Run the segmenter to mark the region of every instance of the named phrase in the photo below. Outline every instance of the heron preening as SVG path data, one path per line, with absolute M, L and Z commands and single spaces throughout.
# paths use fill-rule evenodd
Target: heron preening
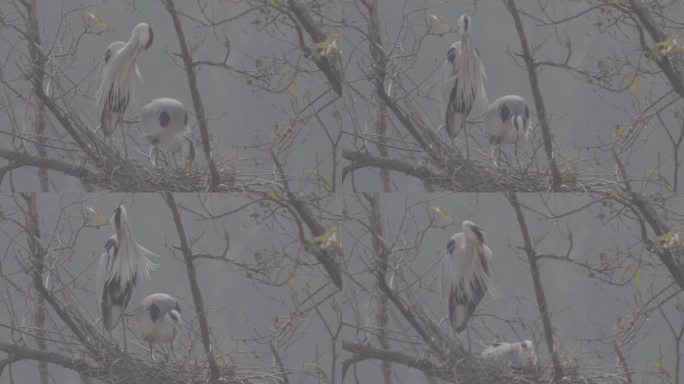
M 490 144 L 495 144 L 498 151 L 497 160 L 501 157 L 501 145 L 506 144 L 514 144 L 514 152 L 517 160 L 518 156 L 517 148 L 518 142 L 527 138 L 532 130 L 530 122 L 530 111 L 525 99 L 517 95 L 506 95 L 494 101 L 487 109 L 484 114 L 484 119 L 486 130 L 490 136 Z
M 528 366 L 537 364 L 537 358 L 533 344 L 530 340 L 524 340 L 524 341 L 512 343 L 504 342 L 500 343 L 496 343 L 484 349 L 481 355 L 484 359 L 507 363 L 516 366 Z
M 180 329 L 181 315 L 181 309 L 175 298 L 165 293 L 156 293 L 148 296 L 143 299 L 135 311 L 137 322 L 142 326 L 142 337 L 149 345 L 150 357 L 154 362 L 154 344 L 169 343 L 172 354 L 176 359 L 173 343 Z
M 142 116 L 141 121 L 144 129 L 144 133 L 147 140 L 152 146 L 152 152 L 150 156 L 155 167 L 158 162 L 160 148 L 175 154 L 181 151 L 184 142 L 188 142 L 188 153 L 185 157 L 186 168 L 188 163 L 194 161 L 195 150 L 193 142 L 188 136 L 190 131 L 188 124 L 188 113 L 184 104 L 176 99 L 168 98 L 159 98 L 153 100 L 142 108 Z
M 101 130 L 106 137 L 110 136 L 122 121 L 133 94 L 135 78 L 142 80 L 136 61 L 139 54 L 150 47 L 153 41 L 153 31 L 147 23 L 139 23 L 134 29 L 128 42 L 117 41 L 110 44 L 105 53 L 100 73 L 99 84 L 96 94 L 96 103 Z
M 127 213 L 123 205 L 118 205 L 109 221 L 116 233 L 106 242 L 104 251 L 100 257 L 97 274 L 98 288 L 103 326 L 109 332 L 116 327 L 121 319 L 123 323 L 124 348 L 127 349 L 126 340 L 126 320 L 125 311 L 131 298 L 132 292 L 140 275 L 148 279 L 151 270 L 155 270 L 157 265 L 150 261 L 149 256 L 158 256 L 136 242 L 128 222 Z
M 482 110 L 486 109 L 488 102 L 485 87 L 486 75 L 483 63 L 477 50 L 473 44 L 470 32 L 471 28 L 470 16 L 462 15 L 457 22 L 458 30 L 461 40 L 454 43 L 447 51 L 447 58 L 450 76 L 442 85 L 447 88 L 452 81 L 446 110 L 445 127 L 448 136 L 453 139 L 461 130 L 466 128 L 466 120 L 475 106 Z M 466 129 L 465 135 L 466 155 L 469 156 L 468 139 L 468 133 Z
M 485 233 L 471 221 L 463 221 L 462 227 L 463 232 L 455 233 L 447 243 L 447 251 L 442 268 L 442 293 L 444 301 L 448 303 L 448 317 L 451 325 L 455 332 L 460 333 L 466 328 L 469 319 L 484 296 L 488 288 L 491 284 L 490 280 L 492 257 L 492 252 L 485 243 Z

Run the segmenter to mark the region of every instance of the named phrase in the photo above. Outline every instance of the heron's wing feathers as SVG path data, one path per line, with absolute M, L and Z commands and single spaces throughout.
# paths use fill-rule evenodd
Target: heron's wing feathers
M 467 105 L 464 100 L 457 101 L 459 78 L 456 77 L 450 93 L 446 114 L 445 125 L 445 129 L 449 137 L 453 138 L 460 132 L 464 125 L 468 111 Z
M 470 290 L 472 292 L 470 297 L 466 297 L 466 288 L 462 281 L 452 287 L 451 294 L 449 298 L 449 319 L 454 330 L 458 333 L 462 332 L 465 328 L 468 322 L 470 317 L 474 312 L 477 306 L 484 296 L 486 287 L 481 281 L 477 280 L 471 282 Z

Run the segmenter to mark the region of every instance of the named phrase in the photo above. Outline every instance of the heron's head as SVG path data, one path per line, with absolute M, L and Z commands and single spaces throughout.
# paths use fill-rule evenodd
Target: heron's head
M 141 52 L 148 49 L 151 45 L 154 39 L 153 29 L 146 23 L 139 23 L 133 30 L 131 39 L 135 45 L 135 49 L 134 58 Z
M 458 19 L 457 24 L 458 33 L 462 35 L 471 33 L 470 32 L 470 18 L 469 16 L 464 14 Z
M 113 215 L 110 219 L 110 223 L 113 227 L 116 233 L 117 237 L 117 244 L 121 245 L 123 238 L 123 233 L 128 223 L 127 218 L 127 213 L 125 208 L 123 205 L 119 205 L 114 211 Z
M 523 361 L 527 363 L 537 364 L 537 359 L 536 354 L 531 340 L 525 340 L 520 343 L 520 350 L 519 352 Z
M 467 239 L 480 245 L 484 245 L 484 232 L 471 221 L 464 221 L 462 224 L 463 231 Z

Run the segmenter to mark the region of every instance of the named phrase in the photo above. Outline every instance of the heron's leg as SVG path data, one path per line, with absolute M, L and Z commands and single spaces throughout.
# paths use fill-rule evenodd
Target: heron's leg
M 128 159 L 127 145 L 126 142 L 126 132 L 123 126 L 124 125 L 121 125 L 123 141 L 124 155 L 125 158 Z
M 177 355 L 176 357 L 175 351 L 173 345 L 174 345 L 174 341 L 172 340 L 170 343 L 170 348 L 173 356 L 175 360 L 178 360 Z
M 149 342 L 149 347 L 150 357 L 152 361 L 155 361 L 154 353 L 153 349 L 153 345 L 152 342 Z
M 127 352 L 127 347 L 126 330 L 127 326 L 126 322 L 126 318 L 125 311 L 124 311 L 122 319 L 123 321 L 123 334 L 124 352 L 128 353 Z
M 463 129 L 465 137 L 465 146 L 466 156 L 466 160 L 470 160 L 469 151 L 469 131 L 467 125 L 467 123 L 464 123 Z
M 155 146 L 155 155 L 154 164 L 155 168 L 158 167 L 159 163 L 159 147 L 157 146 Z
M 517 140 L 514 144 L 514 155 L 516 159 L 518 166 L 519 169 L 523 168 L 522 167 L 518 154 L 518 145 Z

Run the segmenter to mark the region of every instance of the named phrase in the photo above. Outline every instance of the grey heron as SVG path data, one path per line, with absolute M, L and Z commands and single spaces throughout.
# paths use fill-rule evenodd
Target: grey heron
M 462 226 L 463 232 L 455 233 L 448 242 L 446 249 L 447 253 L 442 266 L 442 290 L 443 300 L 447 303 L 448 317 L 451 325 L 456 333 L 462 332 L 466 327 L 469 319 L 491 285 L 490 278 L 492 258 L 492 252 L 485 243 L 484 232 L 471 221 L 463 221 Z
M 473 44 L 470 32 L 471 28 L 470 16 L 462 15 L 457 22 L 458 30 L 461 40 L 454 43 L 447 51 L 447 60 L 449 64 L 450 77 L 444 82 L 443 86 L 447 87 L 449 83 L 454 82 L 450 89 L 446 110 L 445 127 L 448 136 L 453 139 L 458 133 L 466 127 L 466 121 L 475 105 L 483 111 L 488 104 L 485 87 L 486 75 L 483 63 L 477 50 Z M 468 156 L 468 136 L 466 131 L 465 143 L 466 147 L 466 153 Z
M 537 358 L 533 344 L 530 340 L 524 340 L 524 341 L 512 343 L 504 342 L 500 343 L 496 343 L 484 349 L 481 354 L 484 359 L 495 361 L 502 362 L 517 366 L 524 366 L 535 365 L 537 362 Z
M 490 144 L 496 145 L 499 150 L 499 158 L 500 154 L 500 146 L 504 144 L 514 144 L 515 155 L 517 160 L 517 148 L 518 142 L 527 138 L 532 130 L 530 123 L 530 111 L 525 99 L 517 95 L 506 95 L 494 101 L 487 109 L 484 114 L 484 121 L 486 130 L 490 136 Z
M 137 322 L 142 326 L 142 337 L 149 345 L 150 357 L 154 361 L 154 345 L 169 342 L 172 354 L 176 357 L 174 352 L 173 343 L 179 331 L 181 319 L 181 309 L 175 298 L 165 293 L 155 293 L 144 298 L 136 309 L 135 314 Z
M 142 115 L 141 120 L 144 130 L 144 134 L 147 140 L 152 146 L 153 155 L 151 157 L 154 165 L 158 164 L 159 150 L 161 148 L 172 153 L 176 153 L 182 151 L 182 143 L 187 142 L 189 146 L 188 154 L 185 159 L 193 161 L 195 152 L 194 145 L 188 135 L 190 131 L 188 124 L 188 113 L 184 104 L 176 99 L 168 98 L 159 98 L 153 100 L 142 108 Z
M 150 26 L 145 23 L 139 23 L 133 30 L 128 42 L 117 41 L 109 44 L 104 56 L 104 60 L 100 74 L 99 84 L 96 94 L 96 105 L 100 122 L 100 128 L 105 136 L 110 136 L 121 122 L 130 102 L 134 88 L 135 77 L 142 79 L 136 63 L 137 57 L 143 50 L 147 50 L 152 44 L 154 35 Z
M 158 256 L 136 242 L 128 222 L 127 213 L 123 205 L 118 205 L 109 221 L 116 233 L 106 242 L 104 251 L 100 256 L 97 273 L 98 291 L 102 316 L 102 320 L 105 330 L 110 331 L 118 325 L 119 321 L 123 320 L 123 328 L 124 348 L 127 349 L 126 340 L 126 320 L 125 311 L 131 298 L 132 292 L 140 275 L 148 279 L 151 270 L 155 270 L 157 265 L 150 261 L 149 256 Z

